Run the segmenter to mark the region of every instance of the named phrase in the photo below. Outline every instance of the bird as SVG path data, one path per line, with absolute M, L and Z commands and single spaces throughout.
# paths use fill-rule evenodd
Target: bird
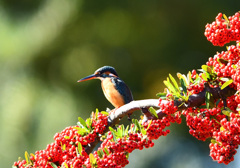
M 103 66 L 95 71 L 93 74 L 83 78 L 77 81 L 77 82 L 81 82 L 94 79 L 100 79 L 101 81 L 101 86 L 104 94 L 107 100 L 116 108 L 118 108 L 124 105 L 133 101 L 133 96 L 131 91 L 124 81 L 119 77 L 114 67 L 110 66 Z M 129 113 L 128 118 L 130 121 L 130 114 Z

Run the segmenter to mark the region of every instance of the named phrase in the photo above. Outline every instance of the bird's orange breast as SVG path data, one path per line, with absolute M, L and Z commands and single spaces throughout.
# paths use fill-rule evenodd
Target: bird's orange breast
M 106 79 L 102 80 L 102 83 L 101 83 L 103 91 L 105 96 L 112 105 L 117 108 L 125 104 L 123 96 L 120 94 L 112 82 L 111 78 L 104 78 Z

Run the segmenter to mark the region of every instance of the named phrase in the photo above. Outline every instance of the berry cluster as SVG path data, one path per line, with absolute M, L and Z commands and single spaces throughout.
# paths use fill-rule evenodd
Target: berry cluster
M 200 92 L 204 90 L 204 83 L 195 84 L 191 83 L 190 82 L 188 89 L 187 87 L 188 92 L 191 96 L 193 94 L 198 94 Z
M 39 167 L 50 168 L 54 166 L 57 167 L 80 167 L 84 166 L 88 168 L 93 167 L 101 167 L 120 168 L 125 166 L 129 163 L 128 156 L 133 150 L 147 148 L 155 146 L 152 140 L 157 139 L 161 136 L 166 136 L 170 132 L 169 130 L 163 131 L 166 127 L 170 126 L 170 122 L 181 122 L 180 113 L 176 111 L 176 107 L 172 107 L 172 102 L 165 104 L 165 111 L 167 115 L 172 109 L 171 115 L 155 120 L 149 120 L 145 122 L 142 121 L 138 122 L 137 120 L 130 126 L 130 130 L 126 129 L 122 126 L 119 126 L 116 131 L 112 129 L 106 135 L 101 137 L 102 143 L 98 150 L 93 153 L 88 155 L 84 149 L 99 136 L 100 137 L 107 125 L 107 116 L 100 113 L 96 116 L 94 113 L 92 116 L 92 120 L 91 125 L 87 125 L 91 130 L 91 132 L 81 132 L 86 122 L 81 121 L 82 125 L 78 126 L 70 127 L 65 128 L 61 133 L 57 133 L 54 138 L 55 142 L 51 144 L 49 144 L 45 150 L 36 151 L 35 155 L 31 155 L 30 159 L 20 160 L 14 163 L 14 166 L 18 168 L 35 167 Z
M 107 116 L 103 115 L 102 113 L 98 113 L 97 118 L 95 114 L 92 118 L 91 125 L 86 125 L 93 130 L 90 132 L 82 132 L 82 129 L 86 130 L 88 128 L 82 128 L 79 126 L 73 126 L 65 128 L 61 133 L 57 133 L 54 137 L 55 142 L 49 144 L 45 150 L 36 151 L 34 156 L 33 153 L 30 158 L 26 158 L 25 160 L 20 160 L 14 163 L 14 166 L 20 168 L 30 167 L 37 168 L 37 167 L 52 168 L 54 165 L 58 167 L 65 166 L 66 168 L 71 166 L 76 167 L 81 167 L 83 164 L 87 167 L 91 167 L 91 165 L 88 161 L 89 155 L 85 151 L 85 147 L 89 144 L 94 141 L 98 134 L 102 134 L 107 124 Z M 27 162 L 26 160 L 31 160 Z
M 166 127 L 170 126 L 170 120 L 166 117 L 164 117 L 160 120 L 155 120 L 151 121 L 151 125 L 150 126 L 147 130 L 147 136 L 151 139 L 157 139 L 161 136 L 165 136 L 169 133 L 171 132 L 168 130 L 164 131 L 163 129 Z M 145 124 L 144 122 L 144 128 L 147 128 L 149 123 L 150 122 L 146 122 Z
M 208 138 L 212 137 L 212 135 L 213 131 L 217 130 L 221 127 L 217 120 L 218 119 L 220 119 L 224 117 L 225 116 L 221 115 L 221 111 L 219 108 L 207 109 L 198 109 L 188 108 L 188 109 L 182 112 L 182 114 L 186 116 L 186 122 L 189 127 L 190 128 L 189 133 L 198 139 L 204 141 Z M 214 117 L 216 119 L 210 119 Z
M 96 165 L 99 167 L 104 167 L 117 168 L 123 167 L 128 164 L 128 156 L 132 151 L 137 149 L 142 150 L 144 147 L 147 148 L 155 146 L 152 140 L 157 139 L 161 136 L 166 136 L 171 131 L 163 129 L 169 126 L 171 122 L 176 122 L 181 123 L 180 113 L 176 112 L 175 114 L 176 108 L 171 106 L 173 105 L 171 102 L 166 104 L 170 108 L 165 108 L 166 112 L 169 112 L 169 109 L 174 109 L 174 112 L 172 112 L 172 115 L 168 115 L 160 119 L 153 120 L 149 120 L 145 122 L 141 121 L 139 122 L 135 121 L 130 127 L 130 130 L 126 129 L 125 130 L 123 126 L 119 126 L 118 131 L 112 131 L 107 133 L 107 137 L 103 141 L 100 147 L 97 151 L 94 152 L 94 156 L 96 159 Z
M 210 109 L 204 108 L 205 104 L 200 108 L 197 107 L 193 108 L 189 108 L 181 113 L 186 116 L 186 122 L 190 129 L 189 132 L 195 137 L 200 140 L 204 141 L 208 138 L 213 138 L 209 146 L 210 148 L 210 155 L 213 159 L 221 163 L 227 164 L 234 160 L 234 156 L 238 147 L 240 143 L 239 136 L 240 132 L 240 128 L 238 122 L 240 122 L 240 117 L 237 108 L 240 107 L 240 94 L 236 94 L 225 99 L 217 102 L 215 100 L 215 107 Z M 213 76 L 215 75 L 214 81 L 207 81 L 211 83 L 211 87 L 217 87 L 221 88 L 227 81 L 230 87 L 240 91 L 240 80 L 239 75 L 240 53 L 239 46 L 231 46 L 227 47 L 227 51 L 225 51 L 218 53 L 206 63 L 209 67 Z
M 210 155 L 213 159 L 219 161 L 217 162 L 227 164 L 232 161 L 233 161 L 233 157 L 236 153 L 237 148 L 240 143 L 239 137 L 240 133 L 240 117 L 237 110 L 240 106 L 240 97 L 239 93 L 227 98 L 227 99 L 215 102 L 215 107 L 211 109 L 201 108 L 189 108 L 181 113 L 186 116 L 187 125 L 189 126 L 190 130 L 189 132 L 195 137 L 200 140 L 205 140 L 208 138 L 212 138 L 210 145 Z M 240 91 L 240 67 L 239 69 L 240 61 L 240 53 L 239 42 L 237 42 L 237 45 L 232 45 L 227 47 L 227 51 L 222 51 L 221 53 L 217 53 L 214 57 L 210 57 L 208 62 L 206 64 L 209 68 L 214 77 L 214 81 L 206 81 L 212 84 L 211 87 L 217 87 L 221 88 L 225 85 Z M 213 45 L 223 46 L 225 44 L 231 41 L 236 41 L 240 39 L 240 22 L 239 18 L 240 14 L 238 11 L 234 16 L 228 18 L 220 13 L 216 18 L 216 21 L 211 24 L 206 25 L 205 35 L 209 41 L 213 43 Z
M 226 99 L 226 104 L 230 111 L 234 112 L 232 113 L 237 113 L 237 111 L 238 113 L 237 108 L 240 102 L 237 102 L 237 100 L 239 96 L 237 95 L 233 95 L 229 97 Z M 217 106 L 218 108 L 223 109 L 224 112 L 224 102 L 222 101 L 220 101 Z
M 125 136 L 121 137 L 118 138 L 114 140 L 114 136 L 117 136 L 113 133 L 108 131 L 107 137 L 103 142 L 98 150 L 94 152 L 94 157 L 97 159 L 96 164 L 100 167 L 108 167 L 112 168 L 123 167 L 129 163 L 128 160 L 128 156 L 133 150 L 138 149 L 143 149 L 143 147 L 151 147 L 155 144 L 150 140 L 143 140 L 142 136 L 141 135 L 137 133 L 133 133 L 125 134 Z
M 225 44 L 230 42 L 231 41 L 235 41 L 240 40 L 240 22 L 239 18 L 240 14 L 238 11 L 235 15 L 231 16 L 228 18 L 224 15 L 221 13 L 218 14 L 215 21 L 210 24 L 207 24 L 206 27 L 204 35 L 205 35 L 210 42 L 212 42 L 213 45 L 218 46 L 222 46 Z M 221 17 L 225 16 L 224 17 L 224 18 Z
M 211 142 L 209 146 L 210 146 L 210 155 L 214 160 L 218 160 L 219 163 L 223 163 L 227 164 L 235 159 L 232 157 L 235 155 L 237 151 L 236 150 L 240 144 L 240 115 L 238 114 L 231 113 L 229 121 L 225 118 L 221 120 L 221 124 L 222 126 L 220 130 L 221 131 L 216 132 L 218 131 L 213 132 L 213 136 L 215 139 L 216 140 Z
M 221 77 L 228 78 L 232 78 L 237 86 L 240 87 L 240 79 L 238 75 L 240 75 L 240 71 L 238 67 L 239 63 L 240 65 L 239 59 L 240 61 L 240 52 L 239 48 L 233 45 L 229 46 L 227 51 L 222 51 L 221 53 L 217 53 L 213 58 L 211 56 L 206 64 L 209 66 L 214 67 L 214 70 L 218 77 L 221 78 Z
M 239 137 L 240 133 L 240 126 L 239 128 L 240 118 L 238 112 L 240 108 L 240 94 L 238 93 L 229 97 L 220 96 L 221 100 L 214 100 L 212 95 L 209 91 L 214 88 L 222 90 L 228 86 L 239 92 L 240 90 L 240 52 L 239 41 L 238 41 L 236 45 L 227 46 L 227 51 L 223 51 L 210 58 L 206 65 L 202 65 L 202 72 L 198 75 L 194 69 L 187 77 L 179 74 L 181 81 L 181 89 L 176 88 L 172 89 L 175 84 L 167 88 L 171 92 L 175 94 L 175 97 L 171 96 L 172 100 L 169 100 L 169 104 L 174 107 L 173 102 L 185 95 L 188 98 L 180 99 L 185 101 L 186 106 L 188 106 L 188 100 L 189 96 L 198 94 L 201 95 L 205 94 L 205 103 L 201 104 L 196 107 L 188 107 L 180 113 L 186 117 L 186 122 L 190 129 L 189 133 L 198 139 L 204 141 L 208 138 L 212 138 L 210 146 L 210 155 L 212 158 L 220 163 L 228 164 L 233 160 L 237 148 L 240 143 Z M 216 21 L 211 24 L 207 24 L 206 27 L 205 36 L 215 45 L 222 46 L 230 41 L 234 41 L 240 40 L 240 21 L 239 19 L 240 13 L 237 13 L 233 16 L 228 18 L 220 13 L 216 18 Z M 170 107 L 166 108 L 162 103 L 161 98 L 159 102 L 160 109 L 165 109 L 167 115 L 171 115 Z M 178 90 L 183 91 L 179 94 L 174 93 Z M 186 88 L 187 92 L 183 90 Z M 204 87 L 208 86 L 208 88 Z
M 166 115 L 174 114 L 177 110 L 178 109 L 177 106 L 174 105 L 174 101 L 172 100 L 166 101 L 162 101 L 161 97 L 159 100 L 159 106 L 163 113 L 168 114 Z M 172 97 L 170 96 L 168 95 L 168 97 Z
M 222 163 L 227 164 L 234 160 L 234 155 L 236 154 L 236 150 L 240 144 L 240 113 L 239 115 L 237 109 L 239 106 L 240 101 L 240 97 L 237 93 L 237 95 L 233 95 L 229 97 L 225 100 L 223 100 L 216 102 L 216 107 L 210 108 L 204 108 L 204 104 L 201 108 L 194 107 L 196 108 L 188 108 L 181 113 L 186 117 L 186 122 L 190 129 L 189 133 L 198 139 L 204 141 L 208 138 L 213 138 L 209 146 L 210 148 L 210 155 L 213 159 L 218 161 L 218 163 Z

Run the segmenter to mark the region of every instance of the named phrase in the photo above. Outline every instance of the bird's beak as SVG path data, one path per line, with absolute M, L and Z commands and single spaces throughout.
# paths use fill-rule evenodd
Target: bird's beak
M 100 77 L 96 74 L 91 74 L 93 75 L 90 75 L 79 80 L 76 82 L 81 82 L 93 79 L 97 79 L 95 78 Z

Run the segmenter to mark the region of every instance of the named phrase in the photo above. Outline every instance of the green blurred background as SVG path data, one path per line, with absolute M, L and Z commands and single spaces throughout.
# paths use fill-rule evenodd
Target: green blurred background
M 132 91 L 135 99 L 156 98 L 155 94 L 164 89 L 162 81 L 167 77 L 169 73 L 176 74 L 177 72 L 186 73 L 190 70 L 197 69 L 218 51 L 225 50 L 225 47 L 221 48 L 215 47 L 203 36 L 205 24 L 212 22 L 217 14 L 221 12 L 227 15 L 232 15 L 239 10 L 240 0 L 204 0 L 200 1 L 188 0 L 177 1 L 151 0 L 147 1 L 139 0 L 126 1 L 96 0 L 0 0 L 0 110 L 0 161 L 1 167 L 10 167 L 19 156 L 24 157 L 24 152 L 33 153 L 38 150 L 45 149 L 47 144 L 53 142 L 53 135 L 68 126 L 75 125 L 79 116 L 86 118 L 97 108 L 104 110 L 108 107 L 113 108 L 103 96 L 99 81 L 90 81 L 82 83 L 75 82 L 79 79 L 93 73 L 96 69 L 104 65 L 114 66 L 122 79 L 128 84 Z M 131 168 L 137 167 L 142 168 L 150 167 L 169 168 L 209 168 L 232 168 L 239 167 L 239 153 L 235 157 L 235 161 L 228 165 L 220 165 L 213 161 L 209 156 L 208 142 L 200 142 L 188 134 L 188 130 L 184 123 L 180 125 L 172 125 L 171 134 L 166 137 L 162 137 L 155 142 L 155 147 L 141 151 L 134 151 L 130 156 L 130 164 L 126 167 Z

